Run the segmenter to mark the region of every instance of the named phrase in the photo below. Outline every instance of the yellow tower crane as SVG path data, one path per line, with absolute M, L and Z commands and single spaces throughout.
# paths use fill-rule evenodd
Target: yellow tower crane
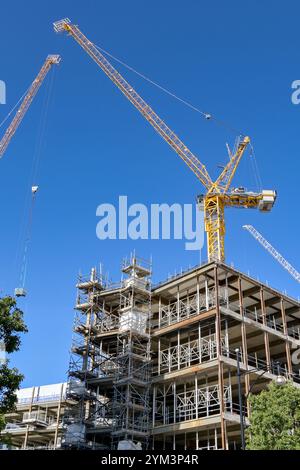
M 68 32 L 90 56 L 111 80 L 163 138 L 175 151 L 190 168 L 206 189 L 206 194 L 198 198 L 199 203 L 203 204 L 205 220 L 205 230 L 207 234 L 207 242 L 208 260 L 224 261 L 225 257 L 224 248 L 225 226 L 224 211 L 226 207 L 257 208 L 265 212 L 271 210 L 276 198 L 276 192 L 271 190 L 264 190 L 260 193 L 248 192 L 243 188 L 230 189 L 230 185 L 242 156 L 251 140 L 247 136 L 240 140 L 233 154 L 230 154 L 230 160 L 214 183 L 210 177 L 206 168 L 178 137 L 110 63 L 99 50 L 69 19 L 65 18 L 54 23 L 54 29 L 57 33 Z
M 26 113 L 32 101 L 46 76 L 53 64 L 58 64 L 61 59 L 59 55 L 48 55 L 44 63 L 35 79 L 32 83 L 13 119 L 10 124 L 0 142 L 0 158 L 2 157 L 6 150 L 13 136 L 18 128 Z

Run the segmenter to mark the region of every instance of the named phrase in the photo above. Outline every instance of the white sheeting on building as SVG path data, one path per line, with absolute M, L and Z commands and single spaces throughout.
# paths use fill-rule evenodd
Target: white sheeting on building
M 38 386 L 23 388 L 17 391 L 18 404 L 31 402 L 33 396 L 33 401 L 40 401 L 38 402 L 46 401 L 59 400 L 61 395 L 62 388 L 63 386 L 63 399 L 65 396 L 67 383 L 58 383 L 56 384 L 52 384 L 48 385 Z

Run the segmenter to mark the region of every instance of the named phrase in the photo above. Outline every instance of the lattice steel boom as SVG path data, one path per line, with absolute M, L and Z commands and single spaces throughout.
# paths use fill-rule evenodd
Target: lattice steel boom
M 6 150 L 12 138 L 19 126 L 42 83 L 50 69 L 53 64 L 58 64 L 61 59 L 59 55 L 48 55 L 44 63 L 37 76 L 31 85 L 13 119 L 6 131 L 0 142 L 0 158 L 2 157 Z
M 263 236 L 251 225 L 244 225 L 243 228 L 247 230 L 269 253 L 290 273 L 293 278 L 299 282 L 300 282 L 300 273 L 281 255 Z
M 201 196 L 199 200 L 203 206 L 205 217 L 205 230 L 207 234 L 207 248 L 209 261 L 214 260 L 223 261 L 225 257 L 224 248 L 225 226 L 224 210 L 226 206 L 250 208 L 258 208 L 263 211 L 270 211 L 276 198 L 276 191 L 263 191 L 259 193 L 247 192 L 244 188 L 228 189 L 240 161 L 250 141 L 247 136 L 240 140 L 234 153 L 230 156 L 230 160 L 218 178 L 213 182 L 206 168 L 178 137 L 153 110 L 110 63 L 99 50 L 69 19 L 65 18 L 54 23 L 54 31 L 59 32 L 68 32 L 97 64 L 152 126 L 175 151 L 189 167 L 207 190 L 206 195 Z

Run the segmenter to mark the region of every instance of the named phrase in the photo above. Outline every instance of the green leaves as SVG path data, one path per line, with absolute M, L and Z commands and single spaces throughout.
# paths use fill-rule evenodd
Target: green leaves
M 19 389 L 20 384 L 23 379 L 23 375 L 19 373 L 19 371 L 15 368 L 10 369 L 7 364 L 0 366 L 0 414 L 3 413 L 3 414 L 9 411 L 14 409 L 14 406 L 17 400 L 15 393 L 16 390 Z
M 23 320 L 23 314 L 21 310 L 16 307 L 16 300 L 11 297 L 5 297 L 0 300 L 0 341 L 4 342 L 6 351 L 8 354 L 19 350 L 21 339 L 20 341 L 20 336 L 15 333 L 19 333 L 28 332 L 27 328 Z
M 27 332 L 27 328 L 23 320 L 23 314 L 21 310 L 17 308 L 15 299 L 9 296 L 0 299 L 0 342 L 4 345 L 5 353 L 10 354 L 18 350 L 21 344 L 20 333 Z M 5 425 L 4 414 L 13 410 L 17 400 L 17 397 L 15 393 L 19 388 L 24 376 L 15 368 L 9 368 L 8 363 L 9 363 L 8 359 L 2 364 L 0 362 L 0 431 Z
M 250 400 L 251 407 L 250 426 L 247 431 L 247 449 L 252 450 L 300 450 L 300 390 L 289 383 L 284 386 L 279 386 L 274 383 L 272 383 L 267 390 L 262 391 L 259 395 L 251 395 Z

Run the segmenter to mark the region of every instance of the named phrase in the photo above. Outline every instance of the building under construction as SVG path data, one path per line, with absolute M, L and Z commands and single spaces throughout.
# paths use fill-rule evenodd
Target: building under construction
M 151 283 L 152 265 L 134 256 L 122 263 L 122 281 L 117 284 L 108 283 L 94 268 L 88 277 L 80 276 L 77 285 L 78 293 L 67 385 L 61 384 L 61 390 L 54 400 L 40 399 L 40 391 L 31 390 L 25 402 L 19 401 L 16 412 L 9 415 L 5 433 L 11 435 L 13 446 L 22 448 L 143 449 L 224 449 L 241 448 L 240 424 L 242 419 L 247 423 L 251 411 L 249 401 L 241 403 L 237 377 L 242 377 L 242 395 L 246 398 L 250 391 L 256 394 L 279 376 L 291 380 L 296 387 L 300 386 L 299 370 L 292 354 L 300 348 L 300 303 L 225 264 L 225 208 L 257 209 L 262 212 L 271 212 L 277 196 L 276 190 L 258 188 L 256 192 L 247 190 L 244 186 L 232 187 L 233 178 L 247 147 L 254 156 L 249 136 L 239 135 L 232 149 L 228 148 L 229 159 L 216 179 L 212 179 L 206 167 L 108 60 L 106 53 L 84 35 L 77 25 L 65 18 L 54 23 L 56 33 L 65 33 L 75 40 L 135 108 L 193 172 L 206 192 L 197 197 L 200 209 L 204 211 L 204 223 L 207 239 L 208 262 L 154 286 Z M 60 63 L 60 55 L 49 55 L 25 96 L 0 142 L 0 158 L 4 153 L 52 65 Z M 299 281 L 300 275 L 253 227 L 246 225 L 247 230 Z M 214 116 L 198 109 L 156 84 L 163 91 L 198 111 L 208 121 Z M 26 296 L 23 274 L 15 292 L 15 296 Z M 38 186 L 32 186 L 32 195 L 37 191 Z M 153 81 L 137 72 L 141 76 L 155 85 Z
M 240 413 L 237 378 L 237 360 L 238 356 L 242 375 L 242 392 L 245 397 L 248 392 L 257 393 L 280 375 L 292 381 L 296 387 L 300 386 L 299 370 L 292 360 L 293 351 L 300 347 L 300 304 L 295 300 L 220 262 L 212 262 L 196 267 L 151 287 L 151 265 L 133 256 L 122 264 L 123 281 L 116 285 L 105 282 L 93 268 L 87 279 L 81 276 L 77 284 L 78 292 L 67 391 L 68 407 L 64 416 L 65 432 L 62 445 L 68 448 L 119 449 L 123 448 L 174 449 L 232 449 L 240 447 Z M 242 415 L 246 423 L 251 410 L 247 399 L 243 406 Z
M 55 450 L 61 448 L 61 441 L 63 433 L 63 417 L 66 406 L 66 383 L 58 383 L 49 385 L 37 386 L 20 389 L 17 393 L 17 402 L 16 409 L 5 416 L 6 420 L 6 427 L 1 433 L 1 437 L 5 438 L 9 437 L 9 447 L 13 449 L 18 449 L 31 450 L 42 449 Z

